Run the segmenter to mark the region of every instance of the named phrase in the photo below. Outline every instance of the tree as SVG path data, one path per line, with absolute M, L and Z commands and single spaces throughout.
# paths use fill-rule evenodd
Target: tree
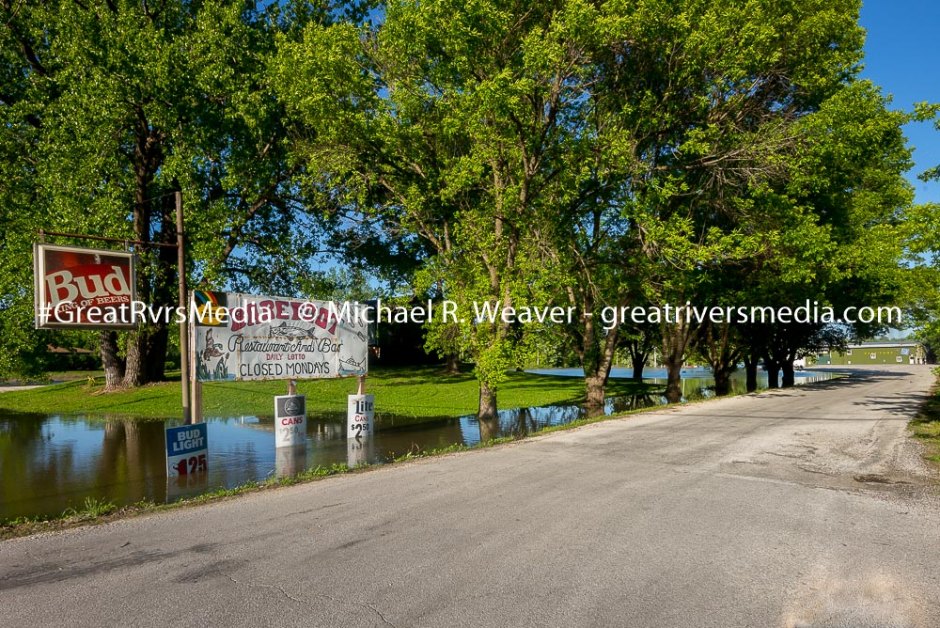
M 910 167 L 910 152 L 900 127 L 911 119 L 909 114 L 887 110 L 888 100 L 868 81 L 852 81 L 828 98 L 817 111 L 801 119 L 798 127 L 804 139 L 783 187 L 777 188 L 793 209 L 782 216 L 777 226 L 775 254 L 753 273 L 760 287 L 755 291 L 764 304 L 800 305 L 808 301 L 841 313 L 848 307 L 893 305 L 902 301 L 906 271 L 903 264 L 907 215 L 913 194 L 902 174 Z M 779 367 L 783 373 L 783 386 L 793 385 L 793 361 L 801 350 L 815 350 L 823 344 L 839 345 L 846 341 L 840 330 L 821 323 L 784 322 L 765 326 L 763 353 L 773 384 Z M 886 329 L 884 324 L 856 322 L 849 326 L 852 337 L 867 338 Z
M 632 367 L 631 379 L 636 382 L 641 382 L 643 378 L 643 371 L 647 362 L 661 341 L 658 335 L 659 331 L 658 325 L 647 323 L 631 324 L 626 326 L 623 342 L 630 356 Z
M 308 128 L 307 167 L 318 167 L 321 179 L 345 198 L 350 211 L 379 217 L 388 228 L 421 236 L 431 251 L 424 266 L 425 286 L 439 286 L 443 297 L 459 303 L 460 329 L 433 336 L 446 340 L 450 352 L 455 339 L 474 362 L 480 386 L 479 418 L 491 422 L 496 418 L 496 392 L 510 366 L 519 361 L 519 333 L 497 313 L 504 308 L 523 306 L 544 291 L 544 261 L 533 236 L 533 228 L 546 224 L 549 200 L 558 184 L 565 106 L 579 95 L 568 83 L 579 71 L 579 49 L 568 47 L 570 31 L 584 25 L 583 5 L 573 2 L 534 6 L 500 2 L 466 3 L 449 1 L 422 3 L 390 1 L 382 27 L 364 33 L 348 28 L 309 28 L 299 44 L 284 43 L 281 81 L 283 98 Z M 305 91 L 320 84 L 315 76 L 332 76 L 331 87 L 340 86 L 347 107 L 337 115 L 329 115 L 316 100 L 306 97 Z M 333 52 L 323 60 L 310 55 L 311 47 L 328 47 Z M 496 316 L 477 316 L 474 305 L 488 305 Z
M 916 337 L 926 346 L 928 363 L 936 363 L 940 354 L 940 272 L 940 203 L 924 203 L 911 208 L 907 224 L 906 241 L 912 257 L 908 296 L 907 300 L 913 321 L 917 328 Z M 913 119 L 920 121 L 933 120 L 936 129 L 940 131 L 940 104 L 931 105 L 924 103 L 915 106 Z M 925 181 L 940 181 L 940 164 L 921 174 L 919 178 Z
M 4 77 L 0 109 L 0 157 L 11 178 L 1 191 L 26 234 L 41 229 L 99 235 L 142 242 L 133 246 L 138 258 L 138 298 L 158 306 L 176 304 L 175 251 L 148 242 L 176 242 L 173 191 L 183 189 L 190 244 L 191 273 L 205 286 L 258 287 L 280 291 L 293 291 L 317 248 L 318 214 L 307 212 L 296 180 L 301 171 L 289 161 L 289 131 L 263 71 L 273 53 L 274 32 L 288 32 L 301 13 L 281 13 L 279 7 L 255 8 L 252 3 L 229 1 L 138 3 L 131 0 L 23 3 L 0 1 L 0 70 Z M 101 353 L 110 385 L 132 386 L 162 378 L 169 336 L 166 323 L 145 323 L 129 334 L 101 333 Z M 1 264 L 6 273 L 17 267 L 28 250 L 28 238 L 11 239 Z M 30 298 L 11 286 L 2 293 L 11 303 Z M 307 12 L 304 19 L 333 19 L 331 15 Z
M 841 86 L 861 57 L 862 32 L 857 24 L 858 2 L 848 1 L 837 4 L 808 1 L 783 5 L 773 2 L 732 3 L 654 2 L 636 5 L 610 4 L 622 17 L 625 43 L 609 57 L 605 89 L 618 97 L 610 100 L 629 118 L 623 126 L 633 132 L 635 165 L 625 208 L 647 263 L 643 265 L 654 304 L 680 304 L 701 296 L 700 284 L 706 276 L 759 253 L 765 244 L 749 230 L 754 206 L 745 202 L 749 190 L 784 176 L 786 159 L 800 144 L 793 125 Z M 700 328 L 694 321 L 680 320 L 662 324 L 663 360 L 669 373 L 667 395 L 674 402 L 682 395 L 679 380 L 682 363 Z

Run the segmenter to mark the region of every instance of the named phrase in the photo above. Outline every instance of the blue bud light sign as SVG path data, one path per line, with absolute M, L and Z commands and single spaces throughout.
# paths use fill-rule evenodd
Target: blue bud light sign
M 207 423 L 197 424 L 166 428 L 167 466 L 168 479 L 207 471 Z

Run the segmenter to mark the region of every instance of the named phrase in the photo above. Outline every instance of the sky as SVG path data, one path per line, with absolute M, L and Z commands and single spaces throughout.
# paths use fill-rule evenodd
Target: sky
M 940 103 L 940 3 L 936 0 L 865 0 L 861 12 L 861 24 L 867 31 L 863 76 L 882 87 L 884 93 L 893 95 L 893 108 L 909 111 L 916 102 Z M 914 153 L 915 166 L 907 175 L 915 189 L 915 202 L 940 202 L 940 181 L 924 182 L 917 179 L 917 174 L 940 164 L 940 132 L 930 123 L 910 123 L 904 129 Z

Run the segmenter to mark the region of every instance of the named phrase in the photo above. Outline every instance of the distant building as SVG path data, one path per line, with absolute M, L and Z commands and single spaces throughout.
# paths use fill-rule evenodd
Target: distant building
M 835 350 L 818 352 L 815 362 L 819 365 L 864 365 L 887 364 L 904 364 L 909 365 L 926 363 L 926 352 L 924 346 L 915 341 L 895 341 L 891 342 L 866 342 L 859 344 L 849 345 L 844 352 Z

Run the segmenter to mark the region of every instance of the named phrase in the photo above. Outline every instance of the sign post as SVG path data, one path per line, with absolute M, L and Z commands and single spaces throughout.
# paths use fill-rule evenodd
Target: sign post
M 184 386 L 189 386 L 190 390 L 189 398 L 190 402 L 190 412 L 189 423 L 199 423 L 202 419 L 202 385 L 201 381 L 197 376 L 197 364 L 198 356 L 196 344 L 197 320 L 190 320 L 188 325 L 189 363 L 189 382 L 184 382 Z
M 183 420 L 188 424 L 194 423 L 191 408 L 190 373 L 190 346 L 189 325 L 186 320 L 180 320 L 179 327 L 180 365 L 181 375 L 181 396 Z M 188 302 L 187 295 L 185 256 L 184 227 L 182 209 L 182 196 L 181 191 L 177 189 L 174 195 L 175 199 L 176 219 L 178 281 L 178 305 L 184 311 Z

